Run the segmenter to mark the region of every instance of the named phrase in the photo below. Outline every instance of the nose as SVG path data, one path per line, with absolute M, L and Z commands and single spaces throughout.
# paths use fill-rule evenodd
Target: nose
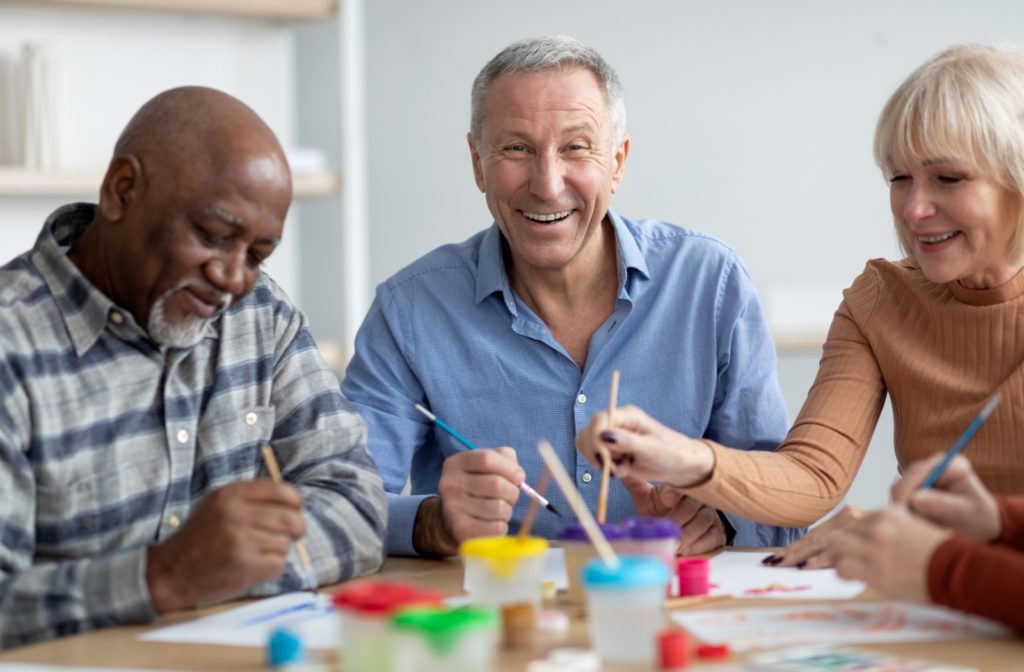
M 530 193 L 542 200 L 551 201 L 556 200 L 564 190 L 564 183 L 565 167 L 563 161 L 553 152 L 548 152 L 538 156 L 534 161 L 530 184 Z
M 205 273 L 210 283 L 219 290 L 230 294 L 234 297 L 239 297 L 247 293 L 249 281 L 245 249 L 242 245 L 240 250 L 226 250 L 221 254 L 208 261 L 205 266 Z
M 902 205 L 902 215 L 905 222 L 912 223 L 918 223 L 924 221 L 936 213 L 936 208 L 929 190 L 926 185 L 916 183 L 910 187 L 906 194 L 905 199 Z

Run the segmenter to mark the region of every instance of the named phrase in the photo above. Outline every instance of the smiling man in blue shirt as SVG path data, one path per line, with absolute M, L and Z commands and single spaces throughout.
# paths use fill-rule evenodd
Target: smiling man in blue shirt
M 631 221 L 609 210 L 609 199 L 620 183 L 629 149 L 621 87 L 614 72 L 596 52 L 571 37 L 547 37 L 516 42 L 489 62 L 474 81 L 469 142 L 476 184 L 484 194 L 495 224 L 462 243 L 436 249 L 383 283 L 361 328 L 342 389 L 368 422 L 370 451 L 380 469 L 389 498 L 388 551 L 392 554 L 451 555 L 466 538 L 507 532 L 521 522 L 529 502 L 516 487 L 524 480 L 534 483 L 544 467 L 535 447 L 541 438 L 551 441 L 590 507 L 596 505 L 601 477 L 574 448 L 574 437 L 596 411 L 607 408 L 611 371 L 621 370 L 620 404 L 638 404 L 671 428 L 745 449 L 774 449 L 786 432 L 787 420 L 776 377 L 774 347 L 750 278 L 733 250 L 713 238 L 658 221 Z M 611 485 L 607 519 L 613 522 L 636 514 L 669 516 L 682 527 L 680 553 L 704 553 L 732 540 L 741 545 L 786 545 L 799 533 L 724 516 L 679 492 L 628 479 Z M 477 445 L 497 449 L 469 451 L 415 411 L 421 403 Z M 566 522 L 544 511 L 533 530 L 552 537 Z M 554 506 L 569 511 L 562 496 L 549 490 Z M 411 494 L 402 493 L 411 478 Z

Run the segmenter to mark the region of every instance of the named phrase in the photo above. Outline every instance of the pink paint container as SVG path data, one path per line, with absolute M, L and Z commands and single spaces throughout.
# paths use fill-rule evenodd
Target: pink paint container
M 678 593 L 679 597 L 698 595 L 706 595 L 709 591 L 709 562 L 707 558 L 693 557 L 679 557 L 676 562 L 676 573 L 678 585 Z

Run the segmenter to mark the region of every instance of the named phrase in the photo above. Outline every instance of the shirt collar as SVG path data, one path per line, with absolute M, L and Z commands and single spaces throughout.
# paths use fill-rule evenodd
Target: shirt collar
M 89 203 L 74 203 L 60 207 L 48 217 L 36 242 L 31 261 L 47 285 L 64 322 L 69 337 L 79 357 L 93 346 L 109 326 L 120 339 L 127 340 L 138 338 L 148 338 L 147 332 L 138 325 L 129 311 L 120 307 L 93 285 L 67 256 L 67 252 L 94 219 L 97 206 Z M 218 336 L 211 320 L 206 326 L 205 337 Z M 121 315 L 116 323 L 110 319 L 113 312 Z
M 495 222 L 485 234 L 480 244 L 476 284 L 475 303 L 478 304 L 495 292 L 501 292 L 510 311 L 515 314 L 515 303 L 505 270 L 502 252 L 503 237 Z M 648 267 L 637 242 L 623 219 L 610 208 L 607 214 L 612 224 L 616 239 L 619 277 L 619 298 L 630 298 L 628 288 L 628 271 L 635 270 L 646 279 L 650 278 Z

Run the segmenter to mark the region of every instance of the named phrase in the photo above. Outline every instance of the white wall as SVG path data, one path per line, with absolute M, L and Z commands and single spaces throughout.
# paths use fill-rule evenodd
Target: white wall
M 895 86 L 921 62 L 954 42 L 1024 42 L 1024 5 L 1015 1 L 887 0 L 722 0 L 715 2 L 588 0 L 431 0 L 375 0 L 366 4 L 369 72 L 371 271 L 374 285 L 436 245 L 463 239 L 490 223 L 490 216 L 473 182 L 466 142 L 470 82 L 483 64 L 509 42 L 531 35 L 568 32 L 590 43 L 617 69 L 625 87 L 632 148 L 623 186 L 612 205 L 627 216 L 662 218 L 720 236 L 742 253 L 778 330 L 825 330 L 845 288 L 870 258 L 897 256 L 885 184 L 870 155 L 873 126 L 883 103 Z M 884 502 L 894 474 L 891 418 L 887 409 L 849 500 L 869 507 Z M 813 379 L 818 353 L 783 354 L 779 375 L 793 417 Z

